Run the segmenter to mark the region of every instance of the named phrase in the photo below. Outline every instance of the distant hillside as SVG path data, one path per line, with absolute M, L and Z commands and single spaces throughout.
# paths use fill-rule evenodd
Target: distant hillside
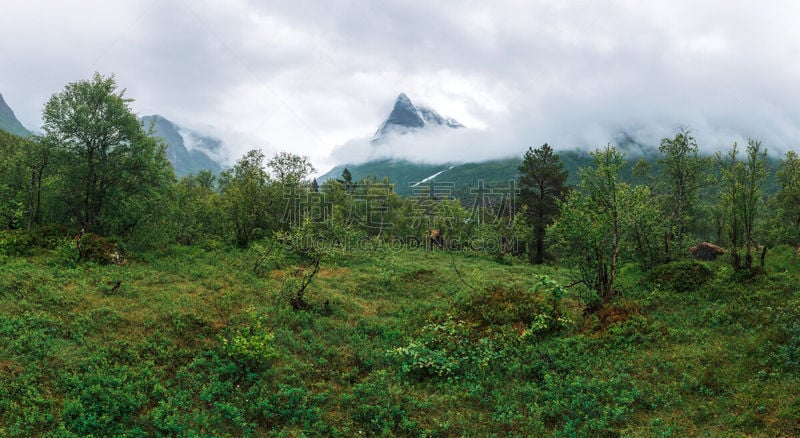
M 317 179 L 319 183 L 323 182 L 330 179 L 340 179 L 343 171 L 346 167 L 350 172 L 354 182 L 370 177 L 373 177 L 381 180 L 385 177 L 389 178 L 390 182 L 396 185 L 395 190 L 399 193 L 404 195 L 410 193 L 409 185 L 413 183 L 418 182 L 434 174 L 448 169 L 451 166 L 447 164 L 435 164 L 415 163 L 404 160 L 390 160 L 378 160 L 356 165 L 345 165 L 337 166 Z
M 0 93 L 0 130 L 2 130 L 23 137 L 31 135 L 31 132 L 26 129 L 16 117 L 12 109 L 8 106 L 3 97 Z
M 340 179 L 342 171 L 346 168 L 350 171 L 353 181 L 357 181 L 371 176 L 381 181 L 386 176 L 395 186 L 395 190 L 399 195 L 407 196 L 413 193 L 415 184 L 443 187 L 450 187 L 449 193 L 465 202 L 472 196 L 472 190 L 482 183 L 487 187 L 508 187 L 509 182 L 517 179 L 519 167 L 522 161 L 522 154 L 520 157 L 474 163 L 452 163 L 436 164 L 416 163 L 404 160 L 382 160 L 353 165 L 344 165 L 338 166 L 317 179 L 321 183 L 329 179 Z M 577 172 L 578 168 L 592 164 L 591 156 L 586 152 L 578 151 L 559 151 L 560 158 L 569 174 L 568 184 L 574 184 L 578 182 Z
M 222 169 L 222 165 L 210 157 L 204 150 L 213 153 L 220 147 L 220 141 L 214 138 L 203 136 L 182 128 L 160 115 L 151 115 L 140 118 L 145 130 L 153 129 L 153 134 L 165 140 L 167 144 L 167 158 L 171 162 L 178 177 L 196 173 L 201 170 L 209 170 L 218 174 Z
M 417 184 L 450 188 L 445 190 L 466 204 L 474 197 L 474 190 L 482 183 L 485 187 L 508 188 L 510 181 L 516 180 L 523 153 L 519 157 L 470 163 L 446 163 L 440 164 L 416 163 L 404 160 L 380 160 L 359 164 L 339 165 L 317 179 L 321 183 L 329 179 L 340 179 L 342 171 L 347 168 L 356 182 L 364 178 L 371 177 L 380 180 L 388 176 L 390 183 L 395 184 L 395 192 L 403 196 L 414 194 L 413 186 Z M 652 172 L 658 172 L 657 149 L 634 143 L 620 142 L 618 147 L 626 153 L 628 163 L 622 171 L 622 178 L 629 181 L 636 182 L 632 175 L 632 166 L 643 157 L 651 166 Z M 593 166 L 593 160 L 587 151 L 556 151 L 569 174 L 567 183 L 572 186 L 579 182 L 578 170 L 582 167 Z M 779 158 L 769 157 L 767 165 L 771 173 L 763 187 L 765 195 L 774 193 L 777 189 L 774 173 L 780 166 Z M 708 172 L 714 172 L 711 167 Z

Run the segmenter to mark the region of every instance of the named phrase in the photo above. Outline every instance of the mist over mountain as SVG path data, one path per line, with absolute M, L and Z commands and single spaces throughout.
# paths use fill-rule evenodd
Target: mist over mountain
M 402 92 L 397 98 L 391 111 L 372 137 L 352 140 L 337 148 L 332 155 L 335 166 L 329 171 L 317 178 L 319 182 L 339 178 L 346 167 L 355 181 L 368 177 L 381 178 L 388 177 L 398 193 L 409 196 L 420 184 L 451 184 L 453 194 L 464 200 L 469 198 L 470 189 L 480 181 L 498 187 L 516 179 L 523 155 L 529 146 L 536 147 L 547 142 L 559 152 L 571 174 L 571 183 L 576 183 L 578 167 L 592 163 L 588 151 L 610 143 L 626 154 L 629 161 L 641 158 L 652 159 L 657 155 L 660 131 L 651 129 L 592 129 L 567 135 L 558 135 L 556 129 L 541 129 L 537 134 L 530 134 L 525 121 L 518 121 L 512 124 L 500 124 L 487 129 L 468 129 L 454 119 L 442 116 L 433 109 L 415 104 Z M 606 138 L 604 143 L 594 144 L 591 139 Z M 527 122 L 534 126 L 539 126 L 534 122 Z M 539 138 L 540 142 L 530 141 Z
M 434 108 L 414 104 L 404 92 L 397 97 L 389 114 L 379 126 L 372 137 L 355 138 L 336 147 L 326 161 L 336 167 L 369 163 L 399 161 L 440 165 L 450 163 L 476 163 L 521 157 L 529 146 L 537 147 L 548 142 L 556 151 L 590 151 L 610 143 L 622 150 L 631 158 L 651 155 L 656 152 L 660 139 L 673 135 L 681 127 L 657 123 L 651 125 L 616 123 L 600 123 L 587 125 L 568 114 L 560 114 L 560 109 L 553 108 L 553 114 L 543 114 L 533 111 L 485 120 L 485 128 L 469 128 L 452 118 L 440 115 Z M 562 120 L 554 120 L 557 115 L 564 115 Z M 739 137 L 733 136 L 731 141 L 739 141 Z M 709 138 L 700 134 L 700 138 Z
M 454 161 L 460 161 L 441 153 L 445 148 L 436 146 L 448 144 L 460 135 L 460 139 L 475 133 L 453 118 L 441 115 L 434 109 L 427 106 L 414 104 L 405 93 L 400 93 L 396 99 L 390 112 L 371 137 L 363 137 L 350 140 L 335 148 L 330 156 L 330 161 L 337 163 L 362 163 L 377 160 L 408 160 L 413 162 L 444 163 Z
M 401 93 L 397 98 L 391 112 L 387 118 L 378 129 L 371 140 L 372 143 L 379 143 L 388 141 L 393 134 L 398 135 L 402 135 L 429 127 L 465 128 L 464 126 L 456 120 L 449 117 L 444 117 L 434 110 L 428 107 L 415 105 L 405 93 Z
M 5 101 L 1 93 L 0 96 L 0 130 L 2 130 L 23 137 L 30 135 L 32 133 L 26 129 L 16 117 L 13 111 Z
M 151 115 L 140 118 L 146 131 L 152 127 L 152 134 L 163 139 L 167 145 L 167 158 L 172 164 L 177 176 L 180 177 L 203 170 L 209 170 L 216 173 L 222 171 L 221 158 L 221 141 L 215 138 L 201 135 L 179 126 L 160 115 Z

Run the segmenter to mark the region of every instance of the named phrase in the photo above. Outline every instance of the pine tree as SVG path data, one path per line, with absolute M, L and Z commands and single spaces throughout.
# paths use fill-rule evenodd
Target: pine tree
M 558 201 L 563 199 L 567 191 L 566 182 L 569 173 L 563 169 L 563 164 L 558 156 L 546 142 L 539 148 L 535 149 L 531 148 L 525 153 L 523 162 L 519 169 L 520 174 L 518 180 L 521 191 L 521 203 L 527 207 L 527 219 L 534 232 L 534 251 L 529 251 L 529 258 L 531 262 L 541 264 L 544 260 L 544 243 L 546 227 L 552 223 L 559 210 Z

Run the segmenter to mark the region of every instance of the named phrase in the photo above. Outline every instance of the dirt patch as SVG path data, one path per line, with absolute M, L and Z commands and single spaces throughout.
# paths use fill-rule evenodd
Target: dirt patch
M 336 278 L 348 275 L 351 273 L 350 269 L 344 268 L 337 268 L 333 269 L 324 269 L 320 270 L 317 276 L 321 278 Z
M 596 314 L 600 321 L 601 328 L 604 329 L 614 324 L 626 321 L 634 315 L 641 315 L 639 307 L 634 303 L 623 303 L 621 304 L 609 304 L 602 307 Z
M 422 281 L 430 279 L 435 277 L 435 271 L 428 269 L 418 269 L 411 272 L 403 273 L 401 278 L 406 281 Z
M 360 311 L 359 313 L 364 316 L 376 316 L 378 313 L 378 307 L 377 303 L 370 301 L 360 301 L 355 303 Z
M 23 373 L 24 369 L 21 365 L 15 362 L 11 361 L 0 361 L 0 373 L 8 375 L 16 376 Z

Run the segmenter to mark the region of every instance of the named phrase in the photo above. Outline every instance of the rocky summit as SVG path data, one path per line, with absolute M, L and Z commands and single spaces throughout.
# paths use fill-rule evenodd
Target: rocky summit
M 432 126 L 455 128 L 463 128 L 464 126 L 454 119 L 440 115 L 438 112 L 428 107 L 415 105 L 405 93 L 401 93 L 395 101 L 392 111 L 375 133 L 372 140 L 373 143 L 382 142 L 389 134 L 404 134 L 416 130 Z

